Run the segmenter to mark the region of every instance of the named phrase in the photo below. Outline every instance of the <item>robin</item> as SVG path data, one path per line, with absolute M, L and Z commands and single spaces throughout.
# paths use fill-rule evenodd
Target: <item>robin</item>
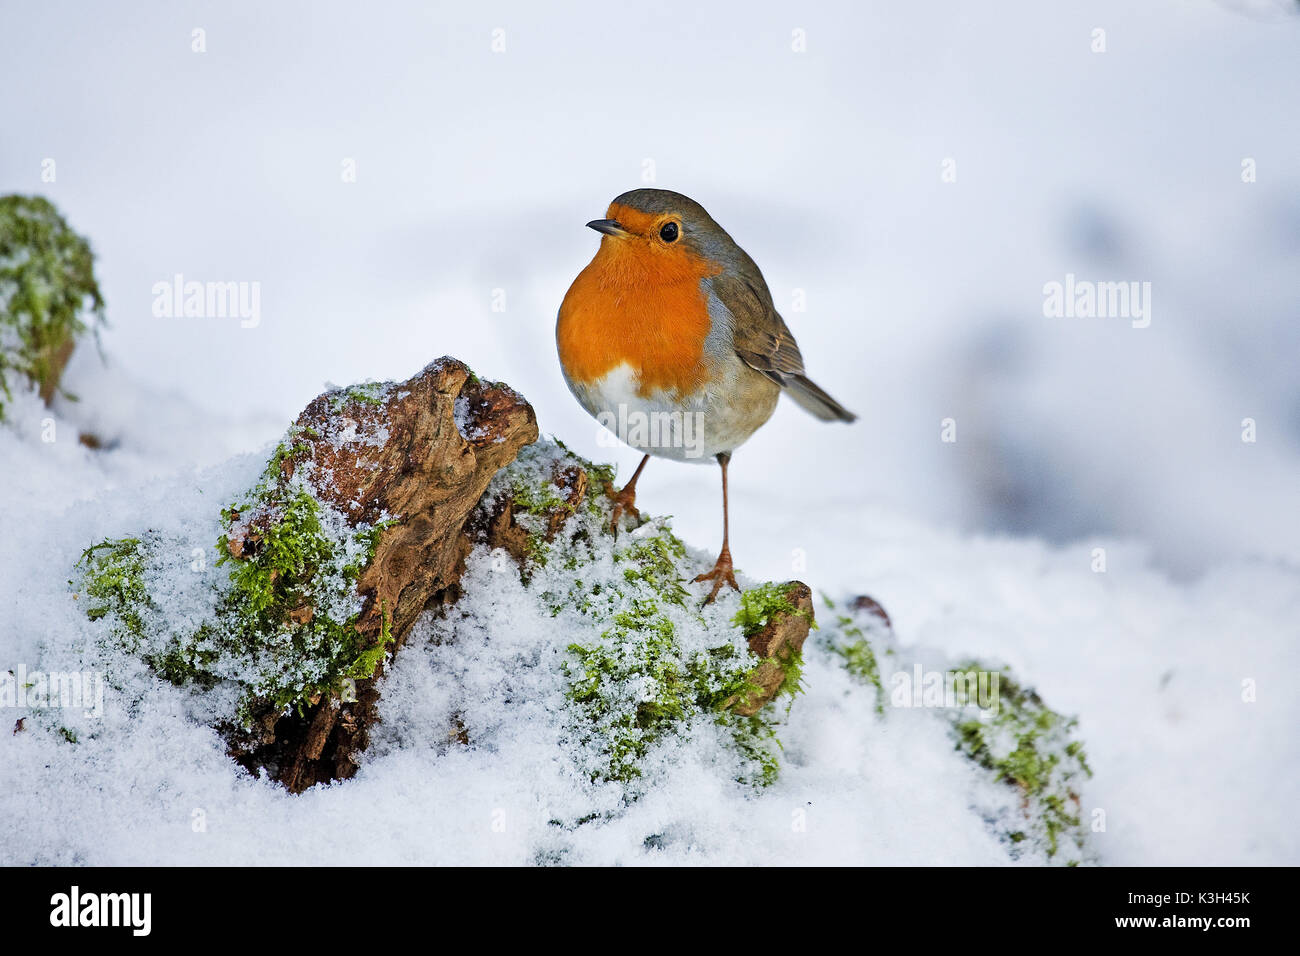
M 581 405 L 626 443 L 645 453 L 630 481 L 614 498 L 613 528 L 623 514 L 635 515 L 635 484 L 651 455 L 682 461 L 718 461 L 722 470 L 723 544 L 714 568 L 694 580 L 713 582 L 705 604 L 714 601 L 724 583 L 738 590 L 728 543 L 727 469 L 732 453 L 771 417 L 782 391 L 820 420 L 854 422 L 854 415 L 805 376 L 802 357 L 792 334 L 779 314 L 758 266 L 698 203 L 679 193 L 658 189 L 636 189 L 614 198 L 605 217 L 586 224 L 603 235 L 596 255 L 572 283 L 559 310 L 556 331 L 558 353 L 567 384 Z

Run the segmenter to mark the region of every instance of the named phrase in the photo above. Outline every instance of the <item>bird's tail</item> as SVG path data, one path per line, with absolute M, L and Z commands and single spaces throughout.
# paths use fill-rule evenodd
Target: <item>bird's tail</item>
M 805 376 L 796 374 L 787 376 L 785 383 L 786 392 L 794 401 L 811 414 L 824 421 L 835 421 L 853 422 L 858 418 Z

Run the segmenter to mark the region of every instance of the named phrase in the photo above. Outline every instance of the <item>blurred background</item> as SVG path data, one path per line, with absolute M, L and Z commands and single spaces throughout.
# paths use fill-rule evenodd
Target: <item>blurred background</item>
M 596 426 L 568 395 L 554 354 L 554 315 L 569 284 L 594 253 L 599 236 L 582 227 L 622 191 L 650 184 L 697 198 L 758 262 L 817 382 L 862 416 L 854 427 L 821 425 L 789 403 L 734 458 L 732 549 L 748 573 L 780 575 L 796 550 L 826 578 L 862 576 L 845 547 L 889 521 L 1068 542 L 1121 538 L 1143 543 L 1159 567 L 1188 580 L 1230 556 L 1300 562 L 1300 121 L 1300 7 L 1284 0 L 1091 2 L 602 3 L 44 3 L 5 2 L 0 33 L 0 191 L 46 195 L 94 245 L 110 327 L 101 338 L 111 375 L 91 349 L 78 352 L 65 384 L 82 398 L 76 414 L 123 447 L 151 442 L 160 468 L 190 465 L 203 436 L 158 439 L 175 408 L 196 406 L 215 423 L 241 423 L 250 447 L 273 438 L 326 383 L 407 377 L 443 353 L 518 388 L 535 406 L 542 429 L 629 475 L 636 453 L 603 447 Z M 639 484 L 640 503 L 708 549 L 720 538 L 717 469 L 653 461 Z M 153 286 L 179 273 L 188 280 L 260 282 L 260 320 L 155 318 Z M 1045 317 L 1044 285 L 1077 279 L 1151 283 L 1150 320 Z M 124 401 L 124 379 L 161 398 Z M 769 516 L 780 511 L 794 530 L 775 534 Z M 1255 421 L 1256 442 L 1242 441 L 1244 419 Z M 940 440 L 951 417 L 957 441 Z

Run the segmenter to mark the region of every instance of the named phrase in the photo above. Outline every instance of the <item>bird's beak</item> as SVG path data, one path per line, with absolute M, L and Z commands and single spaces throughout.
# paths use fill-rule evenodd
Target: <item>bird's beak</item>
M 629 236 L 632 234 L 615 220 L 609 219 L 592 220 L 585 225 L 590 228 L 605 235 L 620 238 Z

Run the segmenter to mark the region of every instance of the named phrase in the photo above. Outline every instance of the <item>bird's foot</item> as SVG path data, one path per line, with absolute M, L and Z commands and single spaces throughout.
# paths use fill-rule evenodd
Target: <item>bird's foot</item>
M 692 582 L 713 581 L 712 589 L 703 604 L 708 605 L 714 601 L 724 584 L 729 585 L 738 592 L 741 590 L 735 579 L 732 559 L 728 548 L 724 547 L 719 556 L 713 569 L 696 577 Z
M 611 484 L 606 483 L 605 488 L 606 494 L 611 498 L 613 503 L 610 527 L 613 533 L 617 534 L 621 517 L 626 514 L 634 520 L 639 522 L 640 516 L 635 506 L 635 487 L 631 483 L 620 491 L 615 492 Z

